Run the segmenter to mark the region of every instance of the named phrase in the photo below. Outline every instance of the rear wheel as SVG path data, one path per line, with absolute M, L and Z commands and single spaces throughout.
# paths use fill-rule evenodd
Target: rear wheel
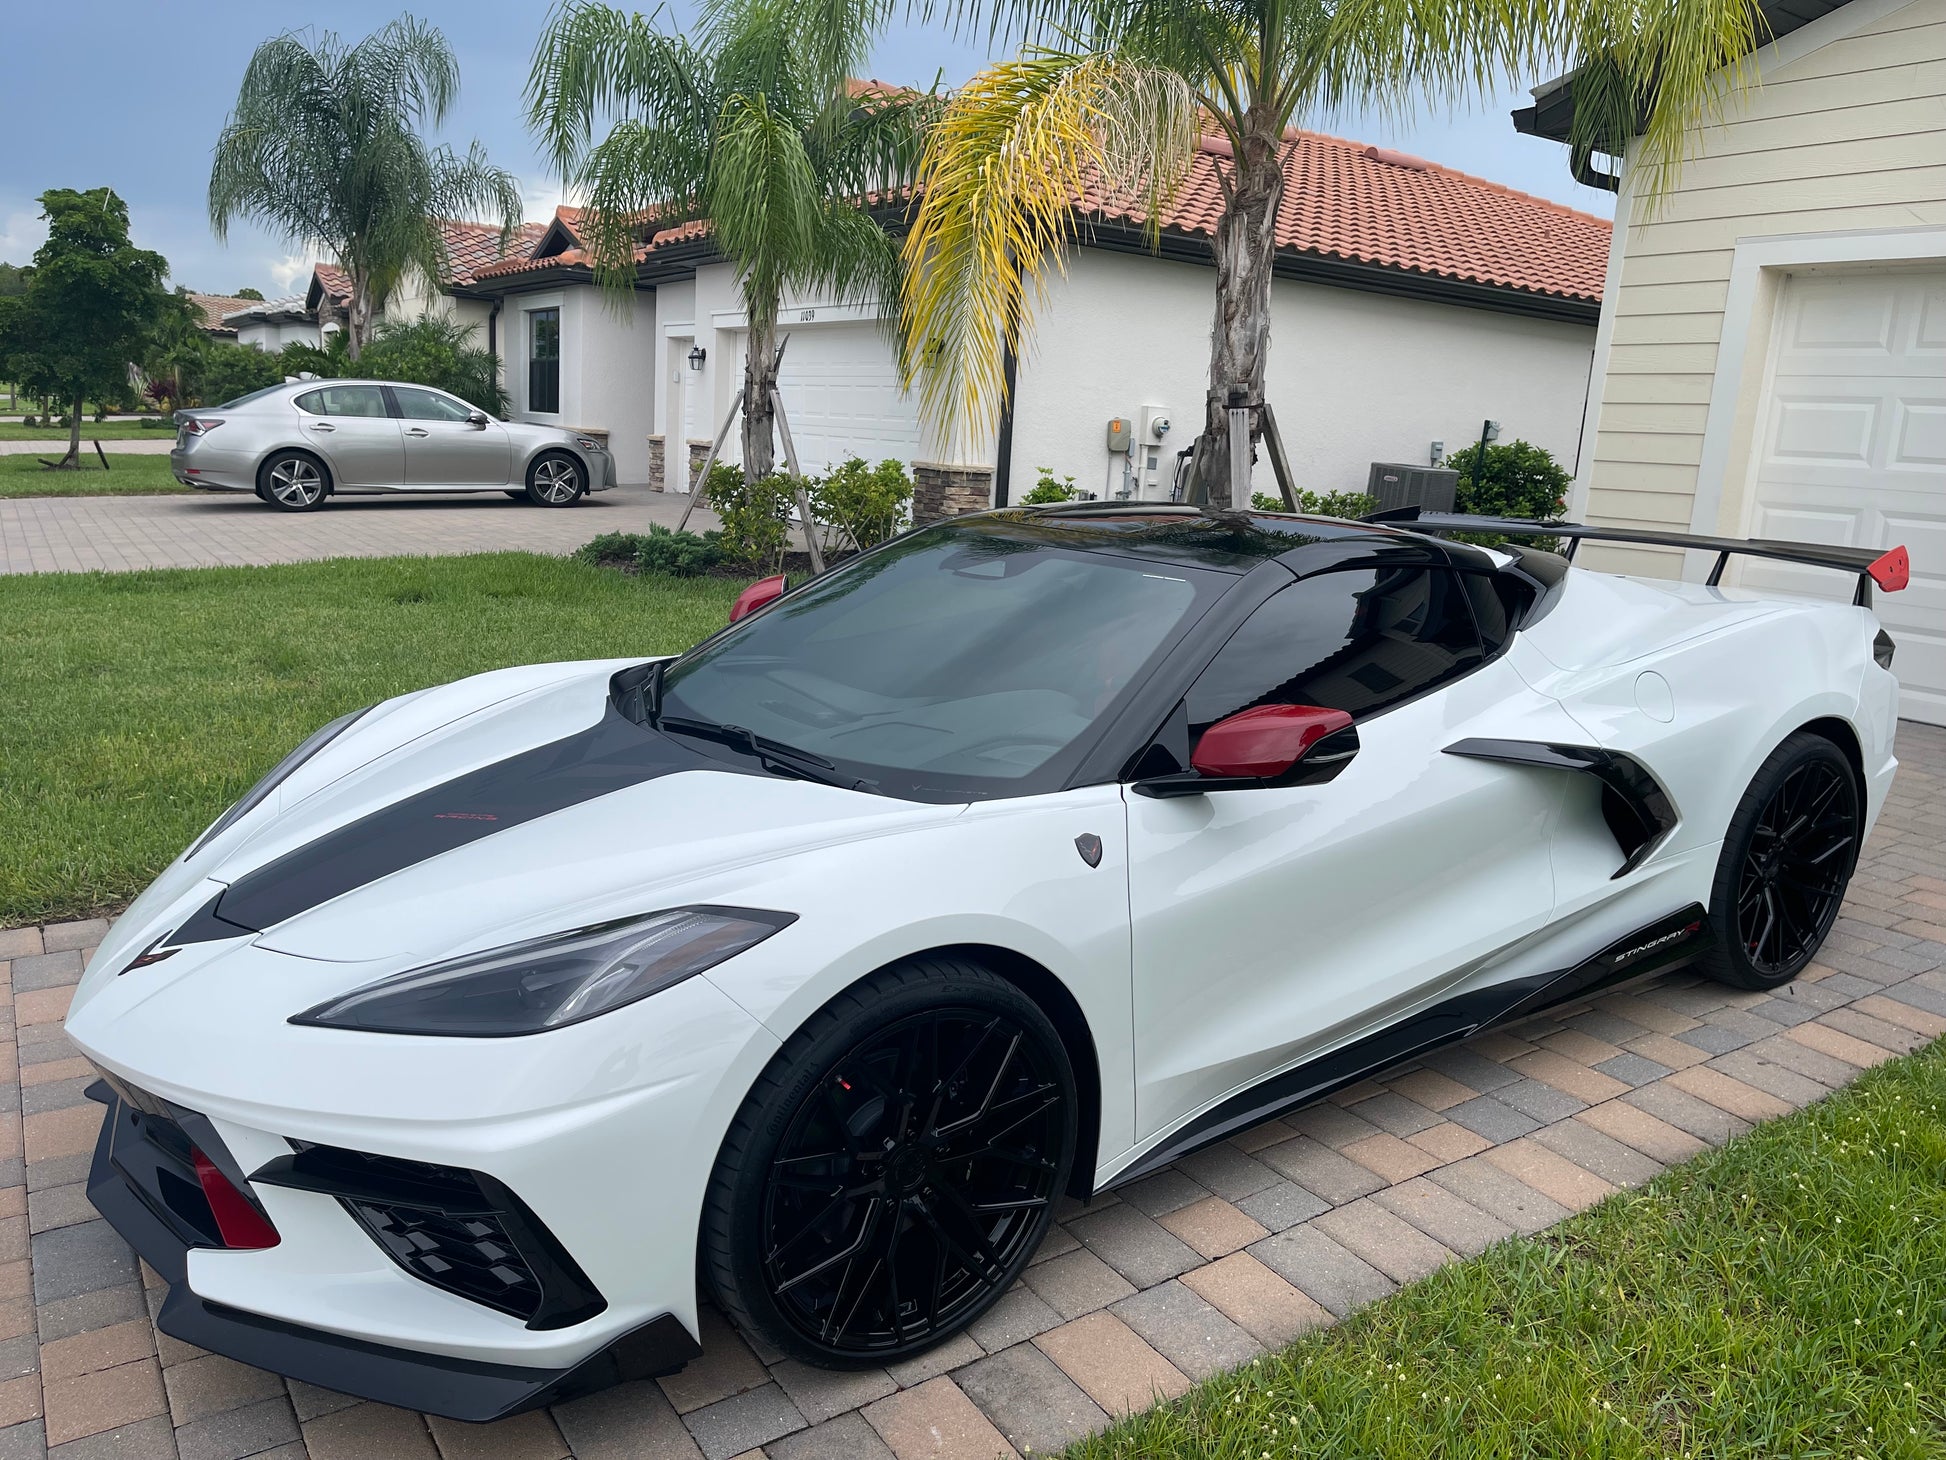
M 321 461 L 305 452 L 291 450 L 274 453 L 264 461 L 258 472 L 258 495 L 275 509 L 293 512 L 312 511 L 321 506 L 330 488 L 329 474 Z
M 1040 1009 L 1016 987 L 980 966 L 955 960 L 923 959 L 885 970 L 841 995 L 807 1022 L 760 1077 L 725 1140 L 705 1205 L 701 1253 L 720 1300 L 735 1319 L 793 1357 L 832 1368 L 877 1365 L 925 1350 L 962 1330 L 996 1301 L 1023 1269 L 1047 1230 L 1075 1149 L 1076 1103 L 1072 1071 L 1060 1038 Z
M 1787 739 L 1766 760 L 1746 790 L 1726 834 L 1712 892 L 1710 917 L 1717 943 L 1701 969 L 1732 986 L 1767 990 L 1791 981 L 1813 959 L 1836 919 L 1857 858 L 1863 821 L 1857 778 L 1841 750 L 1822 737 L 1800 731 Z
M 586 482 L 585 474 L 579 462 L 564 452 L 549 452 L 537 458 L 528 469 L 526 496 L 537 505 L 548 507 L 570 507 L 584 494 Z

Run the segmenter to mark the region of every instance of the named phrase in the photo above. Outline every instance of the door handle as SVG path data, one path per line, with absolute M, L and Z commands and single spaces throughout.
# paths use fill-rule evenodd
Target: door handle
M 408 428 L 405 433 L 408 437 L 425 437 L 429 434 L 428 431 L 422 428 Z
M 315 422 L 310 424 L 310 429 L 316 432 L 323 432 L 328 433 L 335 430 L 334 426 L 326 422 Z

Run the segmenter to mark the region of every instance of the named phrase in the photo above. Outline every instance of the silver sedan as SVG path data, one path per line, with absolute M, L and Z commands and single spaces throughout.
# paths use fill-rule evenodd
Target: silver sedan
M 289 511 L 314 511 L 337 492 L 448 492 L 497 491 L 547 507 L 570 507 L 586 494 L 615 486 L 612 460 L 603 441 L 580 431 L 497 419 L 455 396 L 424 386 L 364 381 L 299 380 L 253 392 L 219 407 L 178 411 L 178 436 L 169 460 L 177 480 L 196 488 L 253 492 L 272 507 Z

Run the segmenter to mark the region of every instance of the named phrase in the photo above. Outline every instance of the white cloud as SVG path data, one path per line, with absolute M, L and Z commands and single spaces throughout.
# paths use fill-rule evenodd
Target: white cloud
M 307 250 L 297 254 L 286 254 L 280 259 L 269 263 L 268 270 L 279 294 L 293 293 L 300 281 L 308 283 L 309 275 L 321 258 L 314 250 Z
M 524 217 L 529 220 L 551 221 L 556 208 L 566 201 L 562 185 L 557 181 L 529 183 L 523 188 L 524 198 Z
M 9 209 L 0 212 L 0 261 L 21 265 L 27 264 L 33 254 L 46 239 L 47 229 L 37 210 Z

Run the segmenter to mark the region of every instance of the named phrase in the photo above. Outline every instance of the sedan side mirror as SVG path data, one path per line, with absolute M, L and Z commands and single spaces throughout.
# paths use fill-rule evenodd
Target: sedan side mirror
M 489 423 L 489 418 L 483 411 L 473 410 L 466 418 L 468 424 L 476 428 L 483 428 Z
M 1264 705 L 1238 712 L 1206 728 L 1191 756 L 1192 771 L 1138 781 L 1132 788 L 1140 794 L 1159 797 L 1201 794 L 1208 791 L 1295 784 L 1332 778 L 1358 751 L 1358 739 L 1351 715 L 1341 710 L 1314 706 Z

